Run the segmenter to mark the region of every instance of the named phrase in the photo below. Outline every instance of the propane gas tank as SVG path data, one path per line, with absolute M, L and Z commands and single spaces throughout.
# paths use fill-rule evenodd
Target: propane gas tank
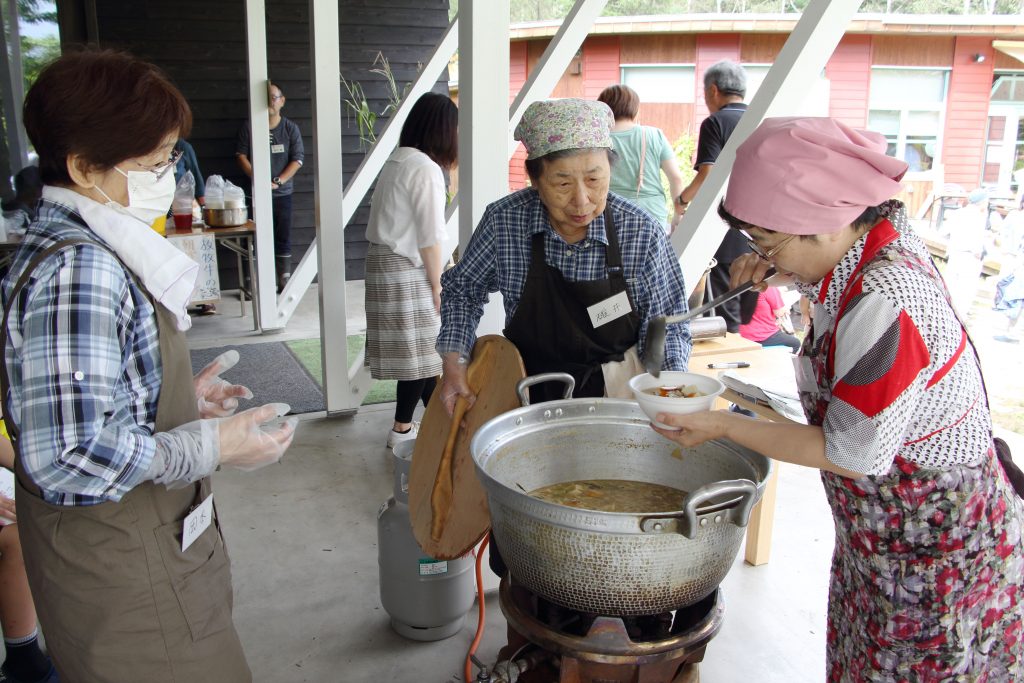
M 378 513 L 378 559 L 381 604 L 390 616 L 393 629 L 406 638 L 421 641 L 441 640 L 459 632 L 474 601 L 473 554 L 453 560 L 437 560 L 424 554 L 414 537 L 408 506 L 408 483 L 414 440 L 397 444 L 393 452 L 395 476 L 393 496 L 382 505 Z

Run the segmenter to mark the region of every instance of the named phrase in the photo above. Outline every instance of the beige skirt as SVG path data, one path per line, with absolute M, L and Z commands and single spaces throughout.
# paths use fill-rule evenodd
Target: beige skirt
M 367 322 L 366 351 L 366 362 L 373 378 L 389 380 L 417 380 L 440 375 L 442 361 L 434 348 L 440 327 L 440 317 L 434 308 L 431 288 L 424 268 L 413 264 L 409 259 L 394 253 L 387 246 L 370 243 L 366 261 L 365 290 L 365 306 Z

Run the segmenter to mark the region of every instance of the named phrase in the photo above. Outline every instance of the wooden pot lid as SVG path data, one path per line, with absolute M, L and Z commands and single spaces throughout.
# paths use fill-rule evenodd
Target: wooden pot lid
M 470 384 L 477 396 L 476 403 L 465 413 L 464 424 L 456 433 L 452 464 L 452 492 L 447 517 L 438 537 L 432 535 L 432 519 L 431 496 L 452 421 L 446 412 L 440 397 L 441 386 L 439 382 L 424 413 L 414 447 L 409 482 L 409 507 L 414 535 L 424 553 L 435 559 L 453 559 L 464 556 L 488 532 L 490 521 L 485 492 L 477 477 L 469 448 L 470 442 L 477 429 L 492 418 L 521 406 L 514 386 L 526 376 L 523 364 L 515 345 L 501 335 L 486 335 L 477 340 L 471 361 Z M 481 353 L 485 344 L 490 346 L 486 354 Z M 481 359 L 484 365 L 474 365 Z

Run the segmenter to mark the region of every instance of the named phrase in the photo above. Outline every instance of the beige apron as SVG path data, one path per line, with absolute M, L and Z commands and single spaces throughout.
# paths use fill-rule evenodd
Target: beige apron
M 175 491 L 147 480 L 117 501 L 88 506 L 57 506 L 46 503 L 21 467 L 20 455 L 16 460 L 18 522 L 25 563 L 46 645 L 63 683 L 249 683 L 253 679 L 232 620 L 232 590 L 229 560 L 215 509 L 212 522 L 183 554 L 181 550 L 183 518 L 212 492 L 209 478 Z M 165 431 L 198 418 L 190 360 L 184 333 L 178 330 L 171 312 L 156 302 L 162 378 L 156 418 L 156 431 Z M 0 332 L 6 339 L 6 324 Z

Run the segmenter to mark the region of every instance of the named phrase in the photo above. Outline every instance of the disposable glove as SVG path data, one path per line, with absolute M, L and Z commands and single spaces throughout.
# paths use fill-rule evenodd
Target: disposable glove
M 172 489 L 181 487 L 210 475 L 218 465 L 229 465 L 245 471 L 251 471 L 278 461 L 291 443 L 298 420 L 295 416 L 276 427 L 264 426 L 269 421 L 286 414 L 291 409 L 287 404 L 274 403 L 247 410 L 233 417 L 197 420 L 154 435 L 156 447 L 153 459 L 145 478 Z
M 194 384 L 200 418 L 208 418 L 227 417 L 233 415 L 238 406 L 238 398 L 253 399 L 253 394 L 246 386 L 232 384 L 221 378 L 221 374 L 236 365 L 240 357 L 237 350 L 230 350 L 221 354 L 194 377 Z
M 287 403 L 272 403 L 244 411 L 233 417 L 217 419 L 219 443 L 220 464 L 231 466 L 244 471 L 251 471 L 278 461 L 291 443 L 299 419 L 293 416 L 278 426 L 266 425 L 272 420 L 285 415 L 291 409 Z

